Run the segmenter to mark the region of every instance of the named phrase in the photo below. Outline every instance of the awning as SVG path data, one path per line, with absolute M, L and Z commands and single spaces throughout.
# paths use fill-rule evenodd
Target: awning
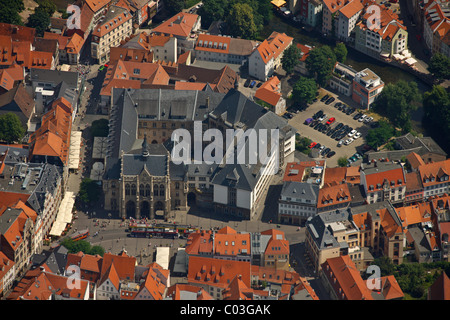
M 277 7 L 279 8 L 285 5 L 286 3 L 286 1 L 282 0 L 272 0 L 271 3 L 272 4 Z
M 406 60 L 405 61 L 408 65 L 412 65 L 416 63 L 417 61 L 417 60 L 413 58 L 409 58 Z
M 72 221 L 73 216 L 72 211 L 74 204 L 75 200 L 75 196 L 73 192 L 67 191 L 64 197 L 61 202 L 58 213 L 56 219 L 53 223 L 50 233 L 50 235 L 55 236 L 60 236 L 66 227 L 66 225 Z
M 80 131 L 75 131 L 71 133 L 71 137 L 69 151 L 69 169 L 79 169 L 81 148 L 81 143 L 82 137 L 81 139 L 82 132 Z

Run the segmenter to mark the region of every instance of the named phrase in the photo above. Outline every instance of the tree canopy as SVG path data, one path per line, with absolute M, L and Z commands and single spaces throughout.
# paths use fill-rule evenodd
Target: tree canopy
M 87 241 L 83 240 L 75 241 L 69 238 L 65 238 L 61 243 L 61 245 L 65 247 L 69 252 L 70 253 L 77 253 L 81 251 L 82 252 L 86 254 L 92 255 L 96 255 L 97 254 L 101 256 L 103 256 L 106 250 L 102 247 L 97 245 L 93 246 Z
M 227 27 L 228 32 L 233 36 L 240 37 L 247 39 L 253 39 L 256 35 L 258 31 L 258 27 L 255 23 L 255 19 L 252 8 L 248 4 L 244 3 L 237 3 L 232 6 L 228 15 L 226 19 Z
M 100 187 L 97 183 L 97 181 L 92 180 L 88 178 L 84 178 L 80 184 L 79 197 L 82 202 L 87 203 L 91 203 L 99 200 L 101 191 Z
M 108 135 L 109 129 L 109 125 L 108 127 L 109 121 L 106 119 L 99 119 L 92 122 L 91 128 L 90 130 L 93 137 L 107 137 Z
M 16 114 L 12 113 L 7 113 L 0 116 L 0 140 L 9 143 L 18 142 L 24 137 L 26 130 L 22 124 L 20 119 Z
M 36 35 L 39 36 L 43 36 L 44 32 L 46 31 L 50 24 L 50 16 L 48 13 L 47 9 L 44 7 L 41 8 L 40 6 L 36 8 L 34 13 L 30 15 L 28 19 L 27 26 L 36 29 Z
M 5 23 L 17 25 L 23 25 L 23 23 L 19 13 L 26 9 L 22 0 L 0 0 L 0 22 Z
M 400 128 L 404 132 L 409 132 L 412 128 L 410 115 L 412 111 L 416 110 L 421 101 L 422 98 L 416 82 L 408 82 L 401 80 L 394 84 L 391 83 L 386 85 L 381 93 L 373 105 L 373 109 L 380 114 L 386 116 L 394 126 Z
M 299 48 L 294 44 L 293 43 L 290 47 L 285 50 L 281 59 L 282 68 L 286 71 L 287 74 L 291 74 L 294 70 L 295 66 L 299 64 L 299 60 L 301 56 L 301 52 Z
M 338 43 L 334 49 L 334 51 L 336 58 L 337 61 L 343 63 L 346 61 L 348 52 L 345 44 L 343 43 Z
M 381 120 L 382 121 L 379 121 L 380 126 L 377 128 L 373 129 L 369 131 L 366 137 L 366 143 L 375 150 L 385 143 L 393 136 L 394 132 L 394 131 L 393 127 L 386 122 Z
M 327 85 L 327 82 L 331 76 L 333 70 L 336 63 L 336 56 L 333 50 L 329 46 L 325 45 L 325 46 L 314 48 L 310 53 L 306 59 L 306 67 L 310 75 L 316 78 L 318 84 L 323 87 Z
M 450 58 L 438 52 L 432 56 L 432 57 L 428 66 L 428 70 L 439 80 L 446 80 L 450 79 Z
M 447 150 L 450 146 L 450 95 L 442 86 L 436 85 L 429 91 L 424 93 L 423 102 L 423 107 L 424 113 L 423 124 L 426 129 L 436 140 L 440 144 Z
M 292 97 L 293 101 L 298 104 L 303 105 L 311 103 L 317 95 L 317 85 L 314 79 L 305 77 L 300 77 L 298 81 L 295 84 L 293 88 Z

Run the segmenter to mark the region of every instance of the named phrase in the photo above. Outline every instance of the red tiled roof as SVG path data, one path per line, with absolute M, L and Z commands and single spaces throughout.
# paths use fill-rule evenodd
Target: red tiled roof
M 450 279 L 447 275 L 445 271 L 442 271 L 440 275 L 430 287 L 429 290 L 429 295 L 428 299 L 431 300 L 450 300 Z
M 450 174 L 450 159 L 445 160 L 437 162 L 431 162 L 426 164 L 420 165 L 418 167 L 422 183 L 424 187 L 426 187 L 442 183 L 441 178 L 444 181 L 449 179 L 448 177 Z
M 85 0 L 85 2 L 93 12 L 97 12 L 98 11 L 102 8 L 107 5 L 112 1 L 110 0 Z
M 282 96 L 279 89 L 280 80 L 275 76 L 274 76 L 268 80 L 261 85 L 261 87 L 256 90 L 255 94 L 255 98 L 259 99 L 273 106 L 276 106 Z
M 228 54 L 230 49 L 230 45 L 231 39 L 230 37 L 226 37 L 214 35 L 204 34 L 199 34 L 197 39 L 196 44 L 195 50 L 200 51 L 207 51 L 211 52 Z
M 136 258 L 125 255 L 127 254 L 121 255 L 114 255 L 110 253 L 104 253 L 101 272 L 102 276 L 107 272 L 111 265 L 114 264 L 114 267 L 117 272 L 117 274 L 121 280 L 133 280 L 134 278 L 136 262 Z
M 347 183 L 343 184 L 340 184 L 321 188 L 319 191 L 318 198 L 317 208 L 322 208 L 333 205 L 340 204 L 348 203 L 351 201 L 351 197 L 349 189 Z
M 125 11 L 121 13 L 113 18 L 99 22 L 99 24 L 93 28 L 92 35 L 95 36 L 102 37 L 109 33 L 110 31 L 115 29 L 122 25 L 129 20 L 132 19 L 132 15 L 127 11 L 125 9 Z
M 241 279 L 248 288 L 251 284 L 251 266 L 250 262 L 217 259 L 194 256 L 189 257 L 188 282 L 192 284 L 207 285 L 222 288 L 226 288 L 231 281 L 237 276 L 241 276 Z
M 293 38 L 288 36 L 284 33 L 279 33 L 274 31 L 271 35 L 260 44 L 256 49 L 259 53 L 264 63 L 267 64 L 269 60 L 273 58 L 275 59 L 293 42 Z
M 352 260 L 351 260 L 349 255 L 345 255 L 334 258 L 331 258 L 322 264 L 322 269 L 339 300 L 373 300 L 371 293 Z M 330 272 L 332 272 L 332 276 L 330 276 Z
M 199 18 L 199 16 L 195 14 L 186 13 L 184 12 L 180 12 L 167 20 L 155 28 L 154 27 L 153 32 L 183 37 L 188 37 L 192 31 Z
M 284 176 L 282 181 L 296 181 L 301 182 L 305 168 L 319 166 L 324 168 L 326 163 L 325 160 L 319 160 L 317 161 L 311 161 L 291 162 L 287 163 Z
M 213 297 L 202 288 L 197 286 L 187 284 L 178 283 L 174 285 L 173 285 L 168 288 L 167 295 L 165 295 L 173 300 L 182 300 L 182 292 L 187 292 L 196 293 L 197 295 L 197 300 L 214 300 Z
M 402 168 L 398 167 L 393 169 L 377 172 L 365 175 L 365 182 L 367 189 L 371 192 L 376 192 L 382 190 L 384 181 L 388 181 L 391 188 L 400 186 L 404 186 L 406 183 Z M 395 182 L 393 186 L 391 186 L 391 182 Z M 373 185 L 373 189 L 368 188 Z M 399 180 L 401 182 L 399 185 Z

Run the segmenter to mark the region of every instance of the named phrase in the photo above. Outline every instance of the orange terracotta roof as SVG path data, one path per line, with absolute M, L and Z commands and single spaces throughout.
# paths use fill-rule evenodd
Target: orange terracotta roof
M 383 229 L 389 238 L 393 237 L 397 234 L 399 234 L 403 233 L 403 229 L 401 225 L 399 225 L 388 210 L 384 208 L 376 211 L 380 214 L 381 221 L 381 225 Z
M 293 38 L 288 36 L 284 33 L 279 33 L 274 31 L 271 35 L 260 44 L 256 49 L 259 53 L 264 63 L 267 64 L 271 58 L 275 59 L 293 42 Z
M 368 212 L 361 212 L 363 213 L 354 214 L 353 213 L 352 218 L 355 224 L 359 229 L 363 231 L 366 230 L 370 230 L 371 226 L 371 220 L 370 216 Z
M 360 182 L 360 167 L 352 166 L 348 167 L 347 166 L 346 177 L 346 182 L 348 183 L 355 184 L 359 184 Z
M 351 18 L 359 12 L 363 10 L 365 8 L 364 7 L 360 0 L 351 0 L 343 7 L 338 11 L 345 16 L 350 19 Z
M 53 59 L 54 61 L 53 54 L 50 52 L 31 51 L 30 54 L 30 60 L 28 66 L 28 68 L 47 69 L 52 69 Z
M 406 227 L 412 225 L 424 223 L 431 222 L 431 218 L 432 210 L 430 202 L 426 202 L 410 206 L 406 206 L 398 208 L 397 211 L 399 216 L 403 222 L 403 227 Z
M 4 253 L 5 252 L 0 251 L 0 279 L 4 279 L 5 275 L 13 268 L 15 264 L 14 261 L 10 260 Z M 2 293 L 2 289 L 0 289 L 0 294 Z
M 327 167 L 325 170 L 324 176 L 323 181 L 324 179 L 324 185 L 333 185 L 345 183 L 346 176 L 347 172 L 347 167 L 332 167 L 334 168 Z
M 3 207 L 7 207 L 12 205 L 18 202 L 19 201 L 26 203 L 28 199 L 30 196 L 30 194 L 18 193 L 4 191 L 0 191 L 0 208 Z
M 109 4 L 111 0 L 85 0 L 85 2 L 93 12 L 96 12 L 105 6 Z
M 303 45 L 299 43 L 296 44 L 296 45 L 299 50 L 300 48 L 301 54 L 301 56 L 300 61 L 304 62 L 309 55 L 309 54 L 313 48 L 313 47 L 307 45 Z
M 192 31 L 199 18 L 199 16 L 195 14 L 186 13 L 184 12 L 180 12 L 167 20 L 155 28 L 154 27 L 153 32 L 158 33 L 183 37 L 188 37 Z
M 405 178 L 406 176 L 406 187 L 407 191 L 418 190 L 423 190 L 422 184 L 420 180 L 420 177 L 417 172 L 409 172 L 411 173 L 406 173 Z
M 250 287 L 251 283 L 251 266 L 250 262 L 217 259 L 194 256 L 189 257 L 189 265 L 187 278 L 189 283 L 193 284 L 214 286 L 212 287 L 226 288 L 231 281 L 238 275 L 240 275 L 242 280 L 247 287 Z
M 105 274 L 113 263 L 118 275 L 120 279 L 127 280 L 125 279 L 133 280 L 135 272 L 136 258 L 125 255 L 114 255 L 110 253 L 105 253 L 103 257 L 102 267 L 101 272 L 102 275 Z
M 176 81 L 175 84 L 175 90 L 189 90 L 200 91 L 204 90 L 204 89 L 207 84 L 205 83 L 192 82 L 184 81 Z
M 132 15 L 126 10 L 122 8 L 120 8 L 122 12 L 109 19 L 106 19 L 98 23 L 93 29 L 92 34 L 93 36 L 102 37 L 109 33 L 110 31 L 115 29 L 122 25 L 129 20 L 132 19 Z M 117 9 L 119 9 L 119 8 L 118 6 Z
M 281 97 L 280 89 L 279 88 L 280 80 L 275 75 L 268 80 L 262 84 L 260 88 L 257 89 L 255 93 L 255 98 L 259 99 L 273 106 L 276 106 L 279 101 Z
M 424 165 L 425 163 L 418 153 L 412 152 L 406 156 L 407 161 L 408 161 L 413 169 L 417 169 L 420 165 Z
M 66 45 L 66 50 L 68 53 L 75 54 L 79 54 L 81 51 L 83 47 L 84 43 L 84 39 L 78 33 L 74 33 L 70 38 L 67 44 Z
M 349 203 L 351 201 L 351 197 L 349 189 L 347 183 L 343 184 L 335 185 L 327 187 L 324 187 L 319 190 L 317 208 L 322 208 L 334 205 L 339 204 Z
M 34 28 L 23 26 L 14 25 L 5 23 L 0 23 L 0 35 L 4 35 L 11 36 L 14 41 L 25 42 L 31 42 L 34 40 L 36 32 L 35 28 Z
M 381 277 L 380 280 L 381 286 L 380 290 L 373 290 L 373 294 L 379 294 L 383 295 L 384 300 L 388 300 L 401 299 L 405 296 L 397 281 L 393 275 L 388 275 L 390 276 Z
M 162 300 L 164 296 L 164 293 L 166 289 L 168 274 L 166 274 L 164 278 L 163 274 L 158 270 L 163 268 L 155 263 L 150 266 L 143 285 L 140 289 L 140 293 L 145 289 L 151 295 L 153 300 Z
M 450 159 L 438 162 L 432 162 L 422 165 L 418 167 L 422 183 L 424 187 L 426 187 L 442 183 L 445 179 L 449 180 L 448 176 L 450 175 Z
M 349 255 L 345 255 L 328 259 L 322 266 L 323 271 L 339 300 L 373 300 L 371 293 L 352 260 L 351 260 Z M 333 272 L 330 280 L 330 272 Z
M 445 271 L 442 271 L 438 278 L 435 281 L 430 287 L 429 290 L 429 297 L 427 297 L 431 300 L 450 300 L 450 279 L 447 275 Z
M 226 37 L 214 35 L 204 34 L 199 34 L 197 39 L 196 44 L 195 50 L 200 51 L 206 51 L 211 52 L 228 54 L 230 49 L 230 45 L 231 39 L 230 37 Z
M 223 234 L 217 233 L 214 238 L 215 247 L 214 250 L 215 254 L 219 255 L 232 256 L 242 255 L 242 254 L 246 255 L 250 255 L 251 251 L 250 244 L 250 234 L 248 233 L 240 234 L 242 233 Z
M 167 291 L 167 295 L 165 295 L 173 300 L 182 300 L 182 293 L 184 292 L 188 292 L 197 294 L 197 300 L 214 300 L 213 297 L 202 288 L 197 286 L 186 284 L 178 283 L 169 287 Z
M 213 244 L 212 233 L 209 231 L 197 231 L 190 234 L 187 240 L 186 249 L 185 247 L 185 252 L 190 255 L 205 254 L 211 254 L 213 251 Z
M 392 188 L 393 187 L 404 186 L 406 183 L 402 167 L 390 169 L 384 171 L 376 172 L 365 175 L 365 182 L 367 189 L 371 192 L 376 192 L 382 190 L 384 181 L 387 181 Z M 392 181 L 394 182 L 394 186 L 391 186 Z M 368 188 L 373 185 L 373 189 Z
M 319 166 L 321 167 L 325 167 L 325 160 L 319 160 L 317 161 L 311 161 L 291 162 L 287 163 L 283 179 L 283 181 L 297 181 L 301 183 L 304 172 L 305 169 L 309 167 Z
M 286 238 L 284 232 L 276 229 L 271 229 L 261 232 L 262 235 L 270 235 L 271 237 L 266 247 L 265 253 L 263 254 L 267 255 L 280 254 L 285 254 L 289 255 L 289 242 Z

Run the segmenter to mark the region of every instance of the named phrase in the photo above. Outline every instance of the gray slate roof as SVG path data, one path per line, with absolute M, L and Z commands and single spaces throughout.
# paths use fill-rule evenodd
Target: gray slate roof
M 168 174 L 168 163 L 168 157 L 163 155 L 151 155 L 144 157 L 139 154 L 125 154 L 122 159 L 123 163 L 122 166 L 124 175 L 138 175 L 145 169 L 153 176 L 164 176 Z
M 311 200 L 311 204 L 317 203 L 317 199 L 319 191 L 319 186 L 315 184 L 301 182 L 293 181 L 286 181 L 283 185 L 281 193 L 281 196 L 300 199 Z

